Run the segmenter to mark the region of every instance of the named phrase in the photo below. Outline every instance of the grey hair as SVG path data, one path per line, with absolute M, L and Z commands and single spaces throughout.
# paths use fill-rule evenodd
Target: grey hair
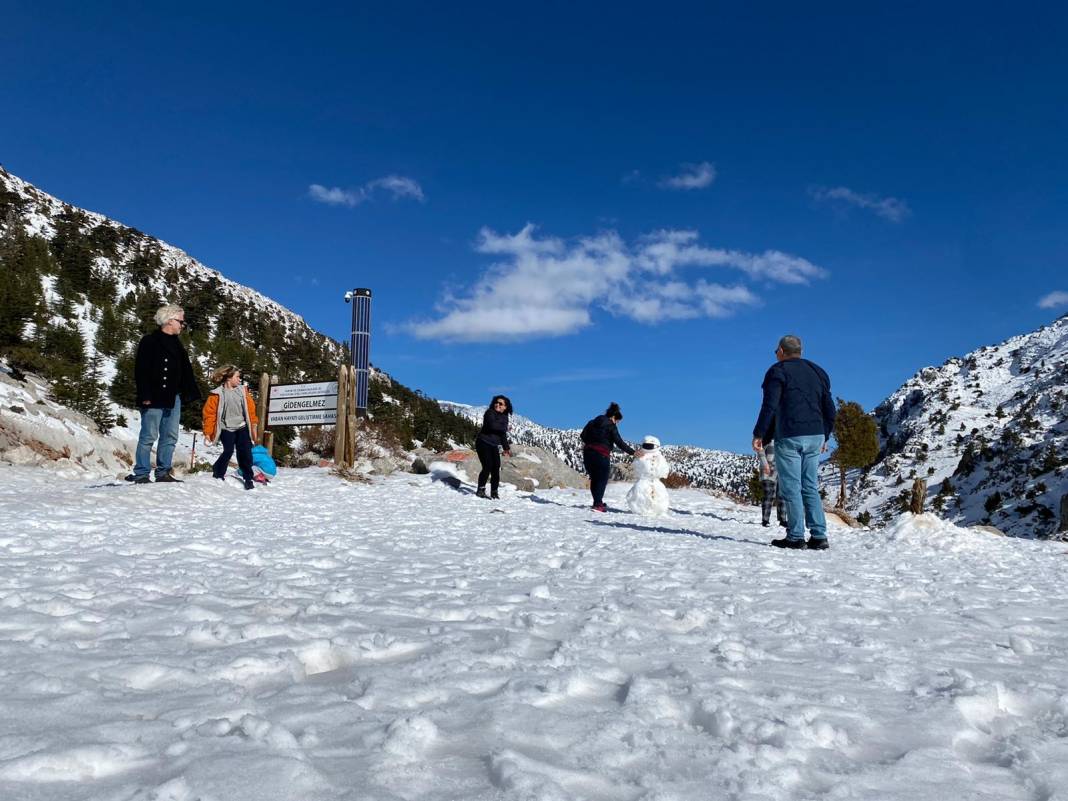
M 802 343 L 800 338 L 796 335 L 788 334 L 781 338 L 778 345 L 785 356 L 800 356 L 802 352 Z
M 180 314 L 184 314 L 184 309 L 180 306 L 173 304 L 168 304 L 159 308 L 156 312 L 154 316 L 155 321 L 158 326 L 163 326 L 171 319 Z

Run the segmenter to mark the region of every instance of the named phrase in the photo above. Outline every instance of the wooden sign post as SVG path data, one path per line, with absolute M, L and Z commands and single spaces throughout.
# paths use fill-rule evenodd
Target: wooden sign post
M 356 439 L 358 410 L 357 401 L 358 379 L 356 369 L 349 365 L 348 370 L 347 385 L 348 395 L 346 403 L 346 443 L 345 464 L 350 470 L 354 465 L 356 457 Z
M 349 389 L 347 385 L 349 378 L 349 368 L 346 364 L 339 367 L 338 380 L 337 409 L 337 419 L 335 425 L 335 447 L 334 460 L 337 465 L 342 467 L 345 463 L 347 438 L 348 406 Z
M 261 441 L 270 454 L 273 448 L 273 432 L 269 430 L 271 425 L 336 425 L 334 459 L 337 466 L 351 469 L 355 462 L 356 444 L 356 378 L 354 368 L 344 364 L 339 370 L 337 382 L 306 382 L 294 384 L 275 384 L 267 373 L 261 375 L 257 414 L 262 428 Z
M 267 402 L 269 394 L 271 381 L 269 373 L 261 373 L 259 385 L 259 399 L 257 405 L 257 417 L 260 424 L 259 441 L 267 450 L 269 455 L 272 455 L 273 443 L 273 433 L 269 432 L 267 428 Z

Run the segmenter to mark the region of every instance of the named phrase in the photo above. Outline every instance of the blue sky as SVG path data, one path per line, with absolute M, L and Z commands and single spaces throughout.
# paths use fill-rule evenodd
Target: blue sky
M 871 408 L 919 368 L 1037 327 L 1068 310 L 1068 60 L 1063 53 L 1068 13 L 1052 4 L 936 4 L 881 7 L 711 4 L 390 4 L 390 8 L 276 5 L 31 4 L 3 2 L 0 17 L 0 163 L 46 191 L 155 235 L 301 313 L 315 328 L 345 340 L 349 321 L 343 290 L 362 285 L 374 290 L 372 362 L 434 397 L 479 404 L 503 390 L 520 412 L 548 425 L 574 428 L 615 400 L 624 407 L 623 435 L 746 451 L 760 399 L 759 384 L 781 333 L 801 334 L 809 356 L 830 371 L 835 393 Z

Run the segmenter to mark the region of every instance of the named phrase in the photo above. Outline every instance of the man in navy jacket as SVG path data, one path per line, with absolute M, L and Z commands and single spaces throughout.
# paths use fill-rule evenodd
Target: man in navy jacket
M 775 352 L 777 363 L 768 369 L 763 380 L 763 401 L 754 430 L 753 449 L 759 453 L 763 448 L 762 436 L 774 418 L 776 426 L 775 453 L 780 489 L 787 508 L 788 532 L 786 538 L 771 541 L 773 546 L 788 548 L 806 548 L 804 532 L 807 523 L 810 533 L 807 548 L 821 550 L 828 547 L 825 515 L 818 489 L 819 455 L 827 450 L 827 442 L 833 432 L 836 413 L 827 373 L 815 363 L 801 357 L 802 345 L 799 336 L 788 335 L 782 337 Z

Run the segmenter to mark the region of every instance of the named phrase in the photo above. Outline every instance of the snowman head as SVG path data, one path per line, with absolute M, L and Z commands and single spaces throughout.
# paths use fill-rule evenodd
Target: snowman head
M 657 450 L 660 446 L 660 442 L 658 438 L 651 435 L 644 436 L 642 443 L 642 448 L 645 450 Z

